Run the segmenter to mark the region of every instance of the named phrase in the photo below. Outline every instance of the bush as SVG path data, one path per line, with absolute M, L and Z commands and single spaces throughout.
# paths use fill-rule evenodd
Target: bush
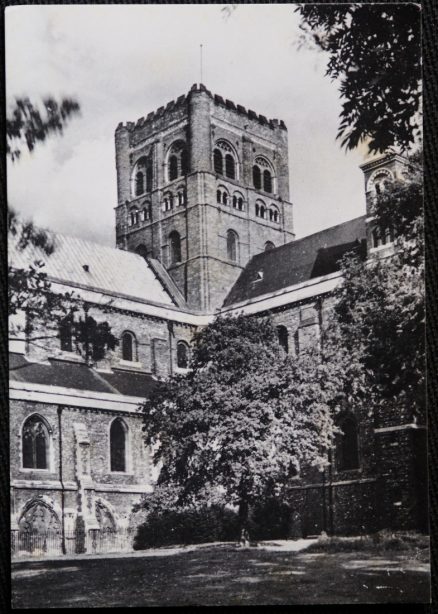
M 139 550 L 151 547 L 157 547 L 181 544 L 185 545 L 221 541 L 236 541 L 238 537 L 238 518 L 235 512 L 219 505 L 197 509 L 165 510 L 160 512 L 155 510 L 150 513 L 144 523 L 139 527 L 134 540 L 134 549 Z
M 319 552 L 335 553 L 339 552 L 372 551 L 378 553 L 388 551 L 410 551 L 414 549 L 429 549 L 429 540 L 427 536 L 412 532 L 392 532 L 389 530 L 385 529 L 371 535 L 353 537 L 342 537 L 334 536 L 330 537 L 324 536 L 306 548 L 306 552 Z

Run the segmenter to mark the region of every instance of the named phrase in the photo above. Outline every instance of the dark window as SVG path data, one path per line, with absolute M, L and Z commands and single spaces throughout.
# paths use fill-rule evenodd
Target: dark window
M 275 246 L 272 241 L 267 241 L 265 244 L 264 251 L 268 251 L 274 248 L 275 248 Z
M 220 205 L 221 201 L 221 191 L 219 190 L 217 190 L 217 203 L 219 203 Z
M 281 348 L 287 353 L 289 352 L 288 337 L 288 332 L 286 327 L 282 325 L 281 325 L 277 327 L 277 329 L 278 341 Z
M 338 437 L 337 454 L 337 464 L 339 470 L 348 470 L 357 469 L 359 466 L 358 441 L 357 426 L 355 419 L 352 417 L 346 417 L 340 425 L 342 432 Z
M 169 180 L 171 181 L 177 178 L 178 176 L 178 160 L 177 156 L 173 155 L 171 155 L 169 159 Z
M 60 344 L 61 350 L 67 352 L 73 352 L 72 341 L 72 321 L 71 317 L 66 317 L 61 323 L 59 328 Z
M 185 342 L 181 341 L 179 341 L 177 345 L 177 366 L 180 368 L 187 368 L 188 366 L 188 355 L 189 353 L 188 346 Z
M 263 175 L 263 188 L 265 192 L 271 193 L 272 191 L 272 179 L 271 174 L 269 170 L 264 170 Z
M 227 205 L 228 203 L 228 194 L 224 191 L 222 194 L 222 201 L 224 205 Z
M 184 148 L 181 152 L 181 174 L 183 175 L 187 175 L 188 171 L 188 156 L 187 152 Z
M 243 206 L 243 200 L 240 196 L 238 199 L 238 209 L 241 211 L 243 211 L 244 207 Z
M 221 151 L 219 149 L 215 149 L 214 152 L 214 169 L 215 173 L 219 174 L 223 174 L 223 159 Z
M 374 228 L 372 232 L 372 241 L 373 247 L 377 247 L 381 245 L 382 241 L 381 242 L 380 231 L 378 228 Z
M 253 182 L 254 186 L 257 190 L 261 189 L 261 172 L 259 167 L 257 166 L 253 166 Z
M 269 215 L 270 221 L 272 221 L 276 223 L 278 223 L 279 219 L 279 213 L 276 207 L 271 207 L 269 210 Z
M 139 171 L 136 175 L 135 180 L 135 195 L 138 196 L 144 193 L 144 176 L 143 172 Z
M 225 159 L 225 164 L 226 176 L 233 179 L 235 178 L 235 162 L 233 156 L 230 154 L 226 154 Z
M 233 199 L 233 208 L 237 208 L 237 198 L 234 194 Z
M 110 432 L 110 447 L 111 467 L 111 471 L 122 472 L 126 472 L 126 431 L 121 419 L 115 419 L 111 425 Z
M 179 233 L 175 231 L 169 234 L 170 246 L 170 258 L 171 264 L 178 263 L 182 261 L 181 254 L 181 241 Z
M 37 416 L 32 416 L 26 420 L 23 426 L 22 437 L 23 468 L 48 469 L 49 434 L 46 426 L 41 418 Z
M 150 164 L 148 164 L 146 171 L 146 190 L 147 192 L 151 192 L 152 190 L 152 177 L 153 179 L 152 165 Z
M 232 261 L 237 262 L 238 256 L 238 235 L 232 230 L 228 230 L 227 235 L 227 251 L 228 259 Z
M 135 339 L 133 334 L 127 331 L 122 334 L 122 359 L 128 361 L 134 361 L 135 359 L 134 352 L 135 354 Z

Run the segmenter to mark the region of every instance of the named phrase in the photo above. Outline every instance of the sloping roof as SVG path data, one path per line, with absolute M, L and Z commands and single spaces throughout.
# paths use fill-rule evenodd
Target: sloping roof
M 78 238 L 47 231 L 47 235 L 54 241 L 54 252 L 48 256 L 43 250 L 30 244 L 23 250 L 19 250 L 16 246 L 15 241 L 9 241 L 9 263 L 18 268 L 26 268 L 31 261 L 40 260 L 45 263 L 44 270 L 50 278 L 59 280 L 67 284 L 77 284 L 92 289 L 111 292 L 166 305 L 174 305 L 175 303 L 145 260 L 140 255 L 130 252 L 105 246 Z
M 275 292 L 287 287 L 302 283 L 311 279 L 332 273 L 339 270 L 339 261 L 342 256 L 349 251 L 360 246 L 361 252 L 365 257 L 366 243 L 366 230 L 365 215 L 357 218 L 262 253 L 258 254 L 251 259 L 231 289 L 223 304 L 227 306 L 245 301 L 256 297 Z
M 83 363 L 70 362 L 65 360 L 49 359 L 48 364 L 28 361 L 22 354 L 11 353 L 9 359 L 10 379 L 14 381 L 63 387 L 77 390 L 142 397 L 147 397 L 155 385 L 155 379 L 148 373 L 121 371 L 115 371 L 111 373 L 97 372 Z
M 186 302 L 182 294 L 177 286 L 163 265 L 159 260 L 152 258 L 148 257 L 147 260 L 148 264 L 159 280 L 163 286 L 172 298 L 176 305 L 183 308 L 186 307 Z

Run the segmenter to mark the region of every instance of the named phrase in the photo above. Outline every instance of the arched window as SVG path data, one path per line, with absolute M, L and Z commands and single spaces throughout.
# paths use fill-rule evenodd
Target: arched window
M 359 458 L 358 441 L 357 424 L 355 418 L 352 416 L 346 416 L 339 425 L 342 431 L 342 433 L 338 436 L 337 447 L 337 468 L 340 470 L 351 470 L 359 468 Z
M 126 472 L 127 433 L 127 429 L 124 423 L 121 419 L 117 418 L 112 423 L 110 429 L 110 456 L 111 472 Z
M 144 193 L 144 176 L 143 172 L 140 171 L 136 173 L 135 180 L 135 196 L 139 196 Z
M 215 173 L 223 175 L 223 157 L 221 152 L 219 149 L 215 149 L 213 154 L 214 160 L 214 169 Z
M 221 204 L 222 196 L 222 194 L 220 190 L 217 190 L 217 203 L 220 204 Z
M 171 192 L 167 192 L 164 196 L 163 204 L 162 208 L 165 212 L 169 211 L 173 209 L 173 195 Z
M 139 220 L 139 211 L 137 207 L 132 207 L 130 210 L 130 226 L 138 224 Z
M 275 248 L 275 246 L 273 242 L 269 241 L 265 242 L 264 251 L 268 251 Z
M 59 327 L 59 331 L 60 345 L 61 351 L 68 352 L 73 352 L 72 333 L 72 320 L 71 316 L 68 316 L 62 320 Z
M 372 231 L 372 244 L 374 248 L 375 248 L 381 245 L 382 241 L 381 242 L 380 229 L 378 228 L 374 228 Z
M 153 176 L 152 167 L 152 162 L 150 159 L 146 168 L 146 189 L 147 193 L 152 191 L 152 180 Z
M 187 175 L 188 171 L 188 155 L 187 151 L 184 147 L 181 152 L 181 173 L 183 176 Z
M 181 241 L 179 233 L 176 231 L 172 231 L 169 236 L 170 248 L 170 263 L 173 264 L 181 262 L 182 258 L 181 257 Z
M 233 208 L 238 209 L 236 210 L 243 211 L 244 209 L 244 202 L 242 196 L 238 193 L 237 193 L 233 195 Z
M 277 329 L 278 341 L 281 348 L 287 353 L 289 352 L 288 333 L 288 332 L 287 328 L 283 325 L 279 325 L 278 327 L 277 325 Z
M 171 155 L 169 159 L 169 180 L 171 181 L 177 178 L 178 176 L 178 160 L 177 156 L 173 155 Z
M 177 364 L 178 368 L 187 368 L 189 360 L 189 349 L 188 344 L 183 341 L 179 341 L 177 344 Z
M 238 209 L 239 211 L 243 211 L 244 210 L 244 206 L 243 199 L 242 197 L 238 197 Z
M 47 426 L 40 416 L 34 415 L 28 418 L 23 425 L 22 434 L 22 456 L 23 468 L 45 469 L 49 469 L 49 432 Z
M 253 167 L 253 183 L 254 187 L 258 190 L 261 189 L 261 172 L 259 167 L 255 165 Z
M 178 192 L 178 206 L 184 206 L 185 204 L 185 193 L 183 189 L 180 189 Z
M 227 205 L 228 203 L 228 195 L 226 191 L 223 191 L 222 196 L 222 204 Z
M 238 259 L 238 236 L 236 232 L 232 230 L 228 230 L 227 235 L 227 253 L 228 259 L 236 263 Z
M 263 173 L 263 188 L 265 192 L 270 193 L 272 192 L 272 177 L 270 171 L 266 169 Z
M 134 334 L 126 330 L 122 335 L 121 341 L 121 345 L 122 359 L 126 361 L 137 361 L 136 350 L 136 340 Z
M 276 206 L 272 204 L 269 210 L 269 217 L 270 221 L 272 221 L 276 223 L 279 223 L 279 212 Z
M 233 156 L 230 154 L 226 154 L 225 159 L 225 173 L 228 178 L 236 179 L 235 178 L 235 162 Z

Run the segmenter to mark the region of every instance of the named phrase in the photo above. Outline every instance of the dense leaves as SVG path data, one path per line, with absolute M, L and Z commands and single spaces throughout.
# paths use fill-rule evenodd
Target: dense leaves
M 316 46 L 329 54 L 327 73 L 331 78 L 339 80 L 339 90 L 343 100 L 340 127 L 338 137 L 348 149 L 354 149 L 361 141 L 366 141 L 370 152 L 383 152 L 392 146 L 398 146 L 405 150 L 412 146 L 421 131 L 421 22 L 420 7 L 412 3 L 376 4 L 308 4 L 297 7 L 302 19 L 301 26 L 307 36 Z
M 333 366 L 319 362 L 317 349 L 304 353 L 299 358 L 285 357 L 279 346 L 275 329 L 269 317 L 259 318 L 242 316 L 218 318 L 195 336 L 192 369 L 188 374 L 176 376 L 160 384 L 143 406 L 145 439 L 154 448 L 154 461 L 162 466 L 156 495 L 161 505 L 164 499 L 172 499 L 174 504 L 221 503 L 239 505 L 242 524 L 246 522 L 248 507 L 264 496 L 279 496 L 303 463 L 321 466 L 326 462 L 325 451 L 332 441 L 334 432 L 332 417 L 334 393 L 337 388 Z
M 27 147 L 29 151 L 33 151 L 37 142 L 44 142 L 48 136 L 57 133 L 62 133 L 64 127 L 72 117 L 80 112 L 80 105 L 75 99 L 63 98 L 59 103 L 51 96 L 42 101 L 42 110 L 27 98 L 17 98 L 13 107 L 7 116 L 6 121 L 7 153 L 13 161 L 20 157 L 23 146 Z

